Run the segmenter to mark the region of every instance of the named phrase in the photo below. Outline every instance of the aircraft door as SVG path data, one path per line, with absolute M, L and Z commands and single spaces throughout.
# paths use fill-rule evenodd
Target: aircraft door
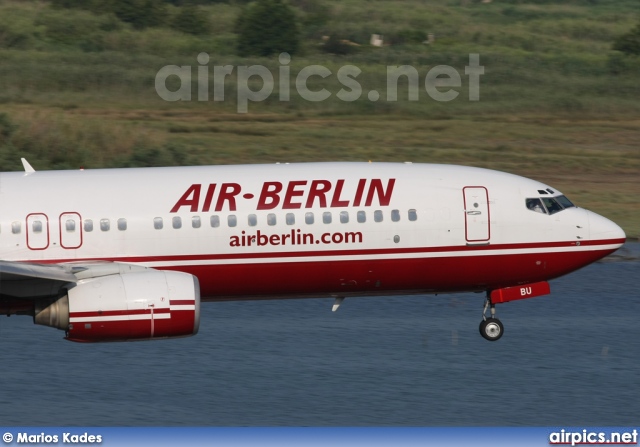
M 65 249 L 75 249 L 81 247 L 83 240 L 81 218 L 79 214 L 74 212 L 68 212 L 60 215 L 59 221 L 60 235 L 60 246 Z
M 50 242 L 49 229 L 49 223 L 47 215 L 40 213 L 32 213 L 27 216 L 26 221 L 26 233 L 27 247 L 32 250 L 43 250 L 48 248 Z
M 463 188 L 465 220 L 465 236 L 467 243 L 489 243 L 490 237 L 490 217 L 488 193 L 487 188 L 480 186 L 469 186 Z

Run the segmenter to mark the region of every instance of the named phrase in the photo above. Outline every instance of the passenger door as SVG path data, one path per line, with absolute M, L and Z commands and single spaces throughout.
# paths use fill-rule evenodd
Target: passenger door
M 488 244 L 490 239 L 490 217 L 488 191 L 487 188 L 480 186 L 468 186 L 463 188 L 465 223 L 465 239 L 468 244 Z

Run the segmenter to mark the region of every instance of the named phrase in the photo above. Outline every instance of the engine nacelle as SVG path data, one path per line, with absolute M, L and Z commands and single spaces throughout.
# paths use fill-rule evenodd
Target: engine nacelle
M 55 301 L 44 301 L 36 303 L 34 323 L 54 327 L 66 331 L 66 339 L 79 342 L 127 341 L 148 339 L 181 337 L 195 335 L 199 329 L 200 311 L 200 292 L 197 278 L 185 273 L 170 271 L 148 270 L 142 271 L 83 279 L 67 290 L 67 295 Z

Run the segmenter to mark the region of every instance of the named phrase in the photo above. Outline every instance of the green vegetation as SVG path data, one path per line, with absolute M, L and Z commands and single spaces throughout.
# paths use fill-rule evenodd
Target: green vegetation
M 270 56 L 239 56 L 236 23 L 241 14 L 254 7 L 243 2 L 143 2 L 162 9 L 162 20 L 141 26 L 120 10 L 65 6 L 63 1 L 0 1 L 0 170 L 21 170 L 20 157 L 26 157 L 36 169 L 344 160 L 439 162 L 489 167 L 540 179 L 560 189 L 578 204 L 619 221 L 630 236 L 640 237 L 640 58 L 617 46 L 624 36 L 635 36 L 639 15 L 637 0 L 574 0 L 561 3 L 541 0 L 494 0 L 490 4 L 469 0 L 401 0 L 392 2 L 373 0 L 293 0 L 288 3 L 295 14 L 299 34 L 298 47 L 289 64 L 290 82 L 279 83 L 282 69 L 277 50 Z M 248 114 L 237 114 L 238 66 L 266 66 L 274 76 L 274 90 L 264 102 L 248 102 Z M 163 102 L 154 89 L 156 73 L 166 65 L 191 66 L 192 101 Z M 423 87 L 426 73 L 436 65 L 452 65 L 462 76 L 457 99 L 447 102 L 434 101 Z M 409 100 L 406 76 L 398 82 L 398 101 L 387 101 L 387 66 L 413 65 L 419 73 L 419 100 Z M 306 101 L 296 90 L 295 77 L 306 65 L 323 65 L 332 72 L 328 77 L 312 76 L 307 83 L 311 91 L 326 89 L 332 96 L 321 102 Z M 337 78 L 339 68 L 352 64 L 363 70 L 357 79 L 363 90 L 358 100 L 346 102 L 336 96 L 345 87 Z M 485 72 L 480 78 L 480 101 L 469 101 L 469 77 L 464 74 L 471 53 L 478 53 Z M 208 53 L 208 101 L 198 101 L 198 53 Z M 214 101 L 214 68 L 225 65 L 237 67 L 224 81 L 224 101 Z M 373 33 L 385 36 L 383 48 L 370 47 L 369 40 Z M 345 52 L 326 47 L 328 42 L 349 46 Z M 281 87 L 290 90 L 290 100 L 280 101 Z M 380 101 L 368 100 L 370 90 L 380 92 Z M 254 92 L 262 87 L 259 78 L 249 82 Z M 179 83 L 171 76 L 166 85 L 174 91 Z M 434 42 L 423 44 L 431 34 Z
M 210 32 L 210 24 L 207 16 L 203 15 L 199 9 L 193 5 L 189 4 L 180 8 L 180 12 L 178 12 L 172 22 L 172 28 L 178 31 L 189 34 L 202 35 Z
M 621 52 L 627 55 L 640 56 L 640 22 L 634 29 L 629 32 L 622 35 L 616 39 L 613 45 L 613 49 Z
M 160 0 L 55 0 L 51 0 L 51 4 L 55 7 L 68 9 L 72 8 L 83 9 L 103 14 L 112 14 L 124 22 L 129 23 L 136 29 L 143 29 L 149 27 L 156 27 L 161 26 L 167 23 L 168 15 L 166 4 Z
M 236 22 L 236 27 L 238 46 L 238 54 L 242 56 L 254 55 L 259 56 L 268 56 L 283 52 L 293 54 L 297 52 L 299 34 L 296 17 L 291 8 L 281 0 L 258 0 L 252 3 L 241 11 Z

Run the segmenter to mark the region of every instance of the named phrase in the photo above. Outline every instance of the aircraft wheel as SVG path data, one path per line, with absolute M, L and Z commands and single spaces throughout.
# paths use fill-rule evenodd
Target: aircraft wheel
M 504 327 L 500 320 L 496 318 L 488 318 L 482 321 L 479 328 L 481 336 L 489 341 L 496 341 L 501 338 L 504 332 Z

